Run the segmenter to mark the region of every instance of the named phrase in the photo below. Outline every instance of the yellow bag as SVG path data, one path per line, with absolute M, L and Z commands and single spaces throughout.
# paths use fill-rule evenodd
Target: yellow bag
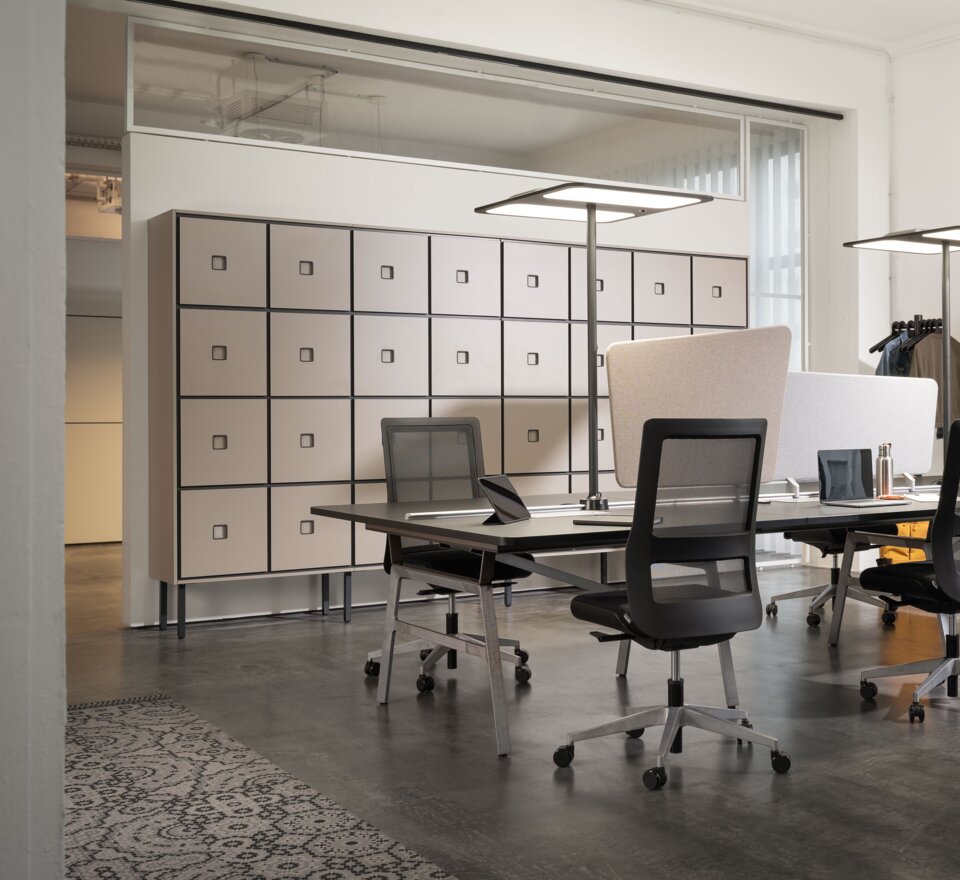
M 879 549 L 880 558 L 888 560 L 890 564 L 918 561 L 924 561 L 926 557 L 923 549 L 894 546 L 884 546 Z M 925 521 L 898 524 L 898 536 L 920 539 L 926 539 L 929 523 Z

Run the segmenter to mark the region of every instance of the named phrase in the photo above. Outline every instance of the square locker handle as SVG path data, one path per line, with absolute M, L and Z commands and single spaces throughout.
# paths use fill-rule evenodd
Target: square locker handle
M 536 352 L 529 352 L 527 355 L 527 365 L 534 366 L 539 365 L 539 354 Z
M 381 363 L 394 363 L 395 359 L 395 354 L 393 349 L 381 349 Z
M 462 364 L 464 365 L 469 364 L 469 351 L 457 351 L 456 358 L 457 364 Z
M 529 429 L 527 433 L 527 438 L 528 442 L 533 443 L 539 442 L 540 438 L 540 434 L 539 430 L 535 429 Z
M 223 255 L 211 255 L 211 269 L 217 271 L 225 271 L 227 268 L 227 257 Z
M 312 276 L 314 273 L 314 265 L 313 261 L 304 260 L 299 262 L 299 274 L 305 276 Z
M 714 285 L 711 290 L 711 294 L 713 298 L 722 298 L 722 287 L 718 285 Z
M 311 347 L 301 347 L 299 350 L 299 361 L 307 363 L 314 361 L 314 349 Z
M 217 361 L 223 361 L 227 360 L 227 346 L 223 345 L 215 345 L 211 347 L 211 359 Z
M 390 280 L 394 279 L 394 267 L 389 265 L 382 265 L 380 268 L 380 275 L 381 279 L 386 280 Z
M 227 524 L 214 524 L 212 530 L 212 540 L 223 540 L 228 538 L 228 528 Z
M 226 450 L 228 447 L 228 439 L 227 435 L 219 434 L 212 435 L 212 448 L 215 450 Z
M 469 282 L 469 274 L 468 270 L 456 270 L 456 282 L 459 283 L 465 284 Z
M 604 283 L 603 279 L 598 278 L 596 282 L 596 292 L 602 292 L 604 289 Z
M 653 291 L 654 295 L 659 295 L 661 296 L 665 294 L 665 284 L 661 282 L 655 282 Z
M 527 274 L 527 286 L 530 288 L 539 288 L 539 276 L 534 274 Z
M 604 429 L 602 428 L 598 428 L 597 431 L 598 436 L 598 440 L 602 442 L 604 439 Z
M 314 437 L 314 433 L 300 433 L 300 448 L 313 448 L 315 443 Z
M 311 520 L 301 520 L 299 526 L 301 535 L 312 535 L 314 532 L 314 522 Z
M 604 367 L 605 359 L 605 354 L 597 354 L 597 367 L 600 368 Z

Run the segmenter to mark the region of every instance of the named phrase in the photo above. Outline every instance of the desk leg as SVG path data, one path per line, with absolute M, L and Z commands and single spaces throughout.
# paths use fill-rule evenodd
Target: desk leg
M 389 693 L 396 637 L 396 620 L 398 612 L 401 584 L 402 580 L 398 574 L 392 572 L 389 577 L 389 583 L 386 607 L 385 628 L 384 638 L 381 650 L 377 700 L 381 704 L 386 704 L 389 699 Z
M 166 581 L 159 581 L 159 631 L 166 631 L 168 624 L 168 585 Z
M 828 643 L 831 646 L 836 646 L 838 642 L 840 629 L 842 621 L 855 551 L 855 542 L 848 531 L 845 543 L 843 558 L 839 578 L 837 584 Z
M 730 640 L 718 644 L 721 671 L 724 691 L 727 707 L 732 709 L 738 707 L 739 701 L 731 650 Z
M 479 600 L 484 630 L 485 644 L 485 654 L 487 661 L 494 719 L 498 755 L 503 756 L 510 753 L 510 741 L 502 666 L 499 647 L 499 636 L 492 590 L 489 586 L 481 586 L 479 590 Z

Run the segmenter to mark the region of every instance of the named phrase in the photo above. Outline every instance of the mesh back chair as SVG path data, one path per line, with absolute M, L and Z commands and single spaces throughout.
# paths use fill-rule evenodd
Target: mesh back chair
M 568 736 L 553 758 L 561 768 L 573 761 L 574 742 L 621 732 L 636 738 L 649 726 L 664 726 L 656 766 L 644 772 L 643 782 L 651 791 L 662 787 L 666 780 L 666 753 L 682 751 L 681 727 L 691 726 L 771 748 L 773 768 L 780 773 L 789 770 L 789 757 L 779 752 L 777 739 L 752 731 L 745 711 L 735 707 L 705 707 L 684 704 L 680 651 L 728 642 L 735 633 L 758 628 L 764 616 L 755 573 L 755 524 L 760 471 L 766 423 L 763 419 L 652 419 L 644 424 L 633 522 L 626 548 L 626 590 L 580 594 L 571 601 L 571 611 L 577 618 L 615 630 L 616 634 L 592 633 L 600 641 L 629 639 L 649 649 L 671 652 L 671 671 L 665 705 L 627 709 L 627 716 Z M 651 567 L 664 562 L 696 571 L 692 577 L 657 581 L 652 576 Z M 736 693 L 731 668 L 724 670 L 725 693 Z
M 960 609 L 960 513 L 958 509 L 958 488 L 960 484 L 960 420 L 952 422 L 947 443 L 943 478 L 937 511 L 930 530 L 932 560 L 897 564 L 866 569 L 860 575 L 861 586 L 897 597 L 895 605 L 913 607 L 939 616 L 944 639 L 944 655 L 933 659 L 865 670 L 861 675 L 860 693 L 864 699 L 871 700 L 877 695 L 877 687 L 872 678 L 928 673 L 914 692 L 908 715 L 911 722 L 925 720 L 921 698 L 946 681 L 948 696 L 957 697 L 960 662 L 956 616 Z
M 483 474 L 483 457 L 479 422 L 476 418 L 401 418 L 383 419 L 381 424 L 388 502 L 437 502 L 471 500 L 482 497 L 478 481 Z M 403 539 L 404 559 L 409 564 L 475 580 L 480 572 L 481 555 L 468 551 Z M 433 680 L 427 673 L 446 655 L 447 668 L 457 667 L 457 651 L 420 640 L 394 647 L 394 653 L 419 652 L 422 660 L 418 687 L 422 692 L 432 690 Z M 447 634 L 459 634 L 455 589 L 428 584 L 420 595 L 447 595 L 446 630 Z M 513 581 L 529 576 L 528 572 L 497 562 L 493 580 L 504 584 L 505 603 L 509 605 L 509 591 Z M 378 676 L 381 650 L 369 652 L 364 669 L 367 675 Z M 515 639 L 500 638 L 501 646 L 512 647 L 523 665 L 530 658 Z M 530 670 L 521 664 L 516 671 L 517 680 L 524 682 L 530 678 Z M 482 643 L 485 638 L 480 634 L 462 633 L 466 637 Z M 391 564 L 388 546 L 383 564 L 389 574 Z

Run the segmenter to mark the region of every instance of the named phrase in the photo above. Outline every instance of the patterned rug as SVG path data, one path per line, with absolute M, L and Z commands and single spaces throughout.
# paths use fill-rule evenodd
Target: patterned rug
M 66 737 L 66 874 L 75 880 L 342 880 L 452 880 L 451 876 L 386 836 L 163 695 L 69 707 Z

